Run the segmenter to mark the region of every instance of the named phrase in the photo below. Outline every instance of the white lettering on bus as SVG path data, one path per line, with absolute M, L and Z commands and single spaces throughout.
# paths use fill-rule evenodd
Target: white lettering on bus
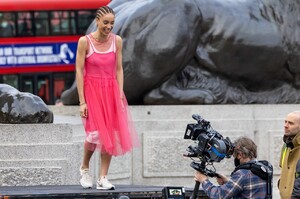
M 14 56 L 8 56 L 7 59 L 7 64 L 11 64 L 15 65 L 17 62 L 17 58 Z
M 4 55 L 4 51 L 3 48 L 0 48 L 0 56 L 3 56 Z
M 20 64 L 35 64 L 36 62 L 35 56 L 19 56 L 17 59 L 17 63 Z
M 14 55 L 33 55 L 34 53 L 34 47 L 14 47 L 13 49 Z
M 13 52 L 11 47 L 5 47 L 4 50 L 4 55 L 8 56 L 13 55 Z
M 49 54 L 53 54 L 53 47 L 51 46 L 38 46 L 40 47 L 35 47 L 35 53 L 36 55 Z
M 56 55 L 49 55 L 45 56 L 42 55 L 38 56 L 37 57 L 37 63 L 60 63 L 61 61 L 60 57 L 59 57 Z
M 6 57 L 0 57 L 0 65 L 6 65 Z

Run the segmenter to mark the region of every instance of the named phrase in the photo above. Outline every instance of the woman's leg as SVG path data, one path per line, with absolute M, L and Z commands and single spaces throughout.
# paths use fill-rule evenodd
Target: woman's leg
M 107 175 L 109 168 L 112 157 L 112 155 L 105 153 L 101 153 L 101 164 L 99 176 L 100 178 Z
M 115 186 L 111 184 L 108 180 L 106 176 L 108 173 L 109 168 L 112 157 L 113 156 L 106 153 L 101 153 L 101 161 L 99 174 L 99 178 L 97 182 L 97 189 L 115 189 Z
M 92 156 L 94 152 L 95 151 L 91 149 L 95 149 L 96 145 L 94 144 L 88 143 L 90 142 L 85 141 L 84 146 L 84 150 L 83 161 L 81 167 L 81 169 L 88 169 L 89 167 L 89 163 Z
M 92 178 L 89 173 L 89 166 L 90 160 L 94 152 L 95 148 L 96 145 L 94 144 L 89 143 L 85 141 L 84 148 L 84 153 L 83 160 L 82 164 L 80 168 L 80 172 L 81 176 L 80 183 L 83 188 L 92 188 L 93 184 Z

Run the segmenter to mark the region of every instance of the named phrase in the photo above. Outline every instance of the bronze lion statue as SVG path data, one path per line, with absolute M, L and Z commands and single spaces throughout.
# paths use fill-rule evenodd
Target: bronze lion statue
M 151 105 L 160 104 L 251 104 L 300 103 L 299 81 L 300 67 L 300 0 L 277 0 L 271 1 L 265 0 L 251 1 L 253 0 L 235 1 L 213 0 L 114 0 L 108 5 L 115 10 L 116 16 L 114 32 L 123 38 L 123 52 L 124 88 L 129 104 L 147 104 Z M 75 82 L 73 87 L 63 93 L 62 100 L 64 104 L 78 104 L 78 99 Z M 94 21 L 86 32 L 88 33 L 96 28 Z

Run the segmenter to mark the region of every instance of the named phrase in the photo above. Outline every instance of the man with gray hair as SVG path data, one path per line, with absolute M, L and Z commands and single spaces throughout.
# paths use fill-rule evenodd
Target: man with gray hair
M 196 181 L 200 182 L 205 193 L 209 198 L 238 199 L 250 198 L 261 199 L 272 198 L 271 184 L 272 176 L 264 173 L 270 170 L 270 175 L 274 174 L 272 166 L 266 161 L 257 161 L 257 147 L 254 141 L 247 137 L 240 137 L 234 141 L 234 146 L 235 146 L 233 154 L 234 159 L 234 163 L 236 167 L 229 178 L 221 174 L 217 174 L 217 181 L 220 186 L 216 186 L 209 180 L 207 176 L 199 171 L 196 171 L 195 178 Z M 269 175 L 265 178 L 263 178 L 267 175 Z
M 280 178 L 278 182 L 278 186 L 281 198 L 285 199 L 291 198 L 292 193 L 295 179 L 296 166 L 297 162 L 300 158 L 300 111 L 295 111 L 288 114 L 285 120 L 284 125 L 284 134 L 283 138 L 284 144 L 281 151 L 281 155 L 279 165 L 281 168 L 281 173 Z

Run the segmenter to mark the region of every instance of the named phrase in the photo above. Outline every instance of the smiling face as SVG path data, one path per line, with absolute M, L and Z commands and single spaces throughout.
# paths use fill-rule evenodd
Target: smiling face
M 114 24 L 115 16 L 111 13 L 106 13 L 108 14 L 104 14 L 101 16 L 102 17 L 96 18 L 96 22 L 98 27 L 98 31 L 99 31 L 101 35 L 106 36 L 112 31 Z

